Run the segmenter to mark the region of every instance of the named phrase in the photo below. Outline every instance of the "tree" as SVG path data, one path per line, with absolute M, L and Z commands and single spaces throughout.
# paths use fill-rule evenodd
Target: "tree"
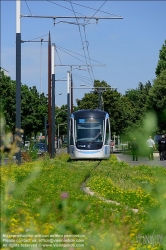
M 133 130 L 140 132 L 143 132 L 143 129 L 142 122 L 145 116 L 148 109 L 148 99 L 150 90 L 152 87 L 152 86 L 149 80 L 145 85 L 140 82 L 137 88 L 126 91 L 125 95 L 128 99 L 131 104 L 132 108 L 132 124 Z
M 97 93 L 86 93 L 82 99 L 80 100 L 78 99 L 76 100 L 78 107 L 79 110 L 84 109 L 96 109 L 98 106 L 98 97 Z
M 158 132 L 161 133 L 166 133 L 166 70 L 163 70 L 160 74 L 154 81 L 153 87 L 151 89 L 149 95 L 149 110 L 153 110 L 156 114 L 158 119 Z
M 166 39 L 164 43 L 165 44 L 163 44 L 159 54 L 159 58 L 155 73 L 156 73 L 156 76 L 159 76 L 160 75 L 162 71 L 166 70 Z
M 36 138 L 37 133 L 40 132 L 44 132 L 44 119 L 47 115 L 48 106 L 47 103 L 47 97 L 44 96 L 44 94 L 39 95 L 39 94 L 35 86 L 29 88 L 25 85 L 21 85 L 21 99 L 22 97 L 21 104 L 21 117 L 22 121 L 21 126 L 24 131 L 25 136 L 30 137 L 32 136 L 32 133 Z
M 6 130 L 10 130 L 13 134 L 15 130 L 16 109 L 15 111 L 15 108 L 16 104 L 15 103 L 15 92 L 16 86 L 15 81 L 12 81 L 11 78 L 5 75 L 4 76 L 4 72 L 0 70 L 0 93 L 1 93 L 0 97 L 0 101 L 1 111 L 3 114 L 5 118 L 6 124 Z
M 35 135 L 39 132 L 44 132 L 44 118 L 47 114 L 48 105 L 47 104 L 47 97 L 44 96 L 44 94 L 39 95 L 35 86 L 31 88 L 29 88 L 25 85 L 21 85 L 21 127 L 24 131 L 24 134 L 29 137 L 33 134 Z M 5 118 L 6 124 L 6 129 L 11 131 L 14 135 L 15 132 L 16 114 L 16 82 L 12 80 L 11 81 L 11 77 L 5 76 L 3 71 L 0 71 L 0 94 L 1 92 L 0 101 L 1 109 Z
M 59 135 L 67 135 L 67 105 L 62 105 L 61 108 L 56 107 L 56 112 L 55 110 L 56 115 L 55 119 L 56 135 L 58 134 L 58 125 L 59 127 Z
M 108 87 L 110 89 L 112 88 L 104 81 L 95 80 L 93 88 L 95 88 L 93 92 L 87 94 L 87 92 L 81 100 L 77 99 L 76 101 L 78 106 L 78 109 L 98 109 L 100 105 L 99 100 L 100 102 L 100 94 L 101 88 L 102 86 L 104 91 L 102 95 L 103 97 L 105 92 L 106 93 L 108 91 Z M 103 101 L 101 102 L 104 102 L 104 98 L 102 98 Z M 102 107 L 104 104 L 105 103 L 102 103 Z M 104 108 L 105 110 L 105 107 Z

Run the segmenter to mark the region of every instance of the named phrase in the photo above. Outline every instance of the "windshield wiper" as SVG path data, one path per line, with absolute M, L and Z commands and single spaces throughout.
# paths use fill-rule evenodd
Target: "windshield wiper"
M 88 143 L 89 145 L 97 139 L 100 134 L 101 136 L 101 130 L 95 137 L 95 138 Z

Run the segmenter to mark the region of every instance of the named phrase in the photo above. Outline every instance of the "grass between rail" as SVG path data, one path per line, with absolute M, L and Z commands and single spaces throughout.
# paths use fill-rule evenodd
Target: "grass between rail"
M 116 157 L 112 155 L 109 160 L 103 160 L 97 168 L 95 168 L 97 161 L 70 161 L 68 154 L 63 154 L 51 159 L 47 156 L 33 162 L 28 162 L 18 166 L 13 164 L 0 167 L 1 178 L 1 249 L 11 249 L 10 240 L 16 235 L 18 244 L 14 245 L 13 249 L 25 249 L 22 237 L 24 237 L 24 243 L 28 242 L 26 249 L 32 249 L 32 245 L 28 248 L 28 244 L 38 242 L 40 238 L 34 239 L 37 235 L 44 235 L 45 242 L 49 242 L 50 235 L 57 235 L 61 243 L 65 243 L 64 235 L 73 236 L 73 240 L 82 237 L 83 241 L 77 242 L 76 246 L 63 247 L 57 244 L 52 245 L 52 249 L 63 249 L 75 250 L 80 249 L 91 250 L 113 250 L 162 249 L 166 249 L 166 170 L 162 167 L 151 167 L 144 165 L 132 167 L 126 163 L 117 161 Z M 87 195 L 81 188 L 82 184 L 86 180 L 84 184 L 94 195 Z M 36 249 L 51 249 L 50 245 L 43 245 L 43 247 L 33 248 Z

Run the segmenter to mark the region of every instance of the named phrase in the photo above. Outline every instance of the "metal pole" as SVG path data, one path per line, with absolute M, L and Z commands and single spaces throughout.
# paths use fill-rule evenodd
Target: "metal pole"
M 20 0 L 16 0 L 16 135 L 18 139 L 17 140 L 17 145 L 20 149 L 21 143 L 21 130 L 20 132 L 21 126 L 21 27 L 21 23 L 20 19 L 21 11 L 21 2 Z M 16 152 L 16 159 L 18 164 L 21 164 L 21 152 L 20 150 L 17 154 Z
M 48 46 L 48 126 L 49 124 L 48 131 L 48 150 L 50 157 L 51 155 L 51 147 L 52 149 L 51 142 L 51 135 L 52 131 L 51 114 L 51 42 L 50 33 L 49 31 Z
M 54 60 L 55 45 L 53 42 L 52 47 L 52 146 L 51 157 L 53 158 L 55 155 L 55 75 Z
M 52 138 L 51 136 L 52 141 L 51 145 L 52 145 L 51 155 L 52 159 L 55 155 L 55 74 L 53 74 L 52 77 Z
M 72 65 L 71 68 L 71 77 L 70 81 L 71 91 L 70 90 L 71 94 L 71 113 L 73 113 L 73 84 L 72 71 Z
M 47 124 L 46 117 L 44 117 L 44 121 L 45 135 L 45 153 L 47 150 Z
M 69 131 L 70 127 L 70 73 L 68 70 L 67 75 L 67 114 L 68 112 L 67 117 L 67 152 L 69 153 L 70 137 Z
M 58 141 L 57 146 L 59 149 L 59 123 L 58 126 Z
M 100 90 L 99 92 L 99 106 L 98 104 L 100 111 L 101 109 L 101 96 L 102 94 Z

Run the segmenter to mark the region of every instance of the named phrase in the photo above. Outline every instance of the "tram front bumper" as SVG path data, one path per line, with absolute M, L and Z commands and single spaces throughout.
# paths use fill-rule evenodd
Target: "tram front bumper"
M 110 157 L 110 147 L 111 146 L 107 145 L 102 148 L 103 149 L 97 150 L 80 150 L 76 148 L 73 146 L 70 147 L 70 158 L 73 159 L 106 159 Z

